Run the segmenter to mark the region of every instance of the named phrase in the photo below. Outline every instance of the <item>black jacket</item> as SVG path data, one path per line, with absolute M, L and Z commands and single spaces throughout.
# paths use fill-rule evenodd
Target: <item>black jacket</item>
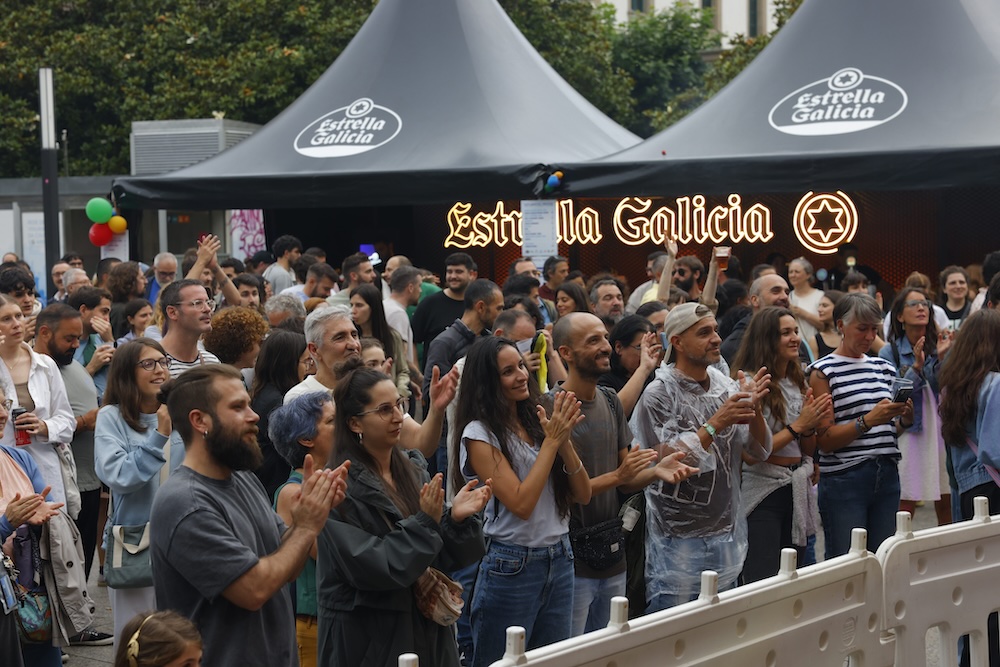
M 317 569 L 317 592 L 319 612 L 318 664 L 326 665 L 395 667 L 400 653 L 417 652 L 421 664 L 447 666 L 460 664 L 453 631 L 424 617 L 416 607 L 411 587 L 429 565 L 447 573 L 478 561 L 486 552 L 480 517 L 474 516 L 459 524 L 452 521 L 447 508 L 439 524 L 423 512 L 404 518 L 384 491 L 380 478 L 360 464 L 350 468 L 346 499 L 332 514 L 319 538 Z M 413 451 L 407 453 L 417 472 L 421 484 L 429 480 L 423 456 Z

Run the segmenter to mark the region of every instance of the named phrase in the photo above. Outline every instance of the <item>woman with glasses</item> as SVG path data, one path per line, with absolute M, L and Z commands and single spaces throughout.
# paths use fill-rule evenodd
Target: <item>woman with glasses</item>
M 913 425 L 898 435 L 898 444 L 901 457 L 899 463 L 900 491 L 900 510 L 914 513 L 918 501 L 933 501 L 939 526 L 951 522 L 950 487 L 947 470 L 947 454 L 938 413 L 939 391 L 937 377 L 940 360 L 951 345 L 951 331 L 938 332 L 933 313 L 933 305 L 924 289 L 910 287 L 902 290 L 897 294 L 887 318 L 890 324 L 887 344 L 879 351 L 879 356 L 893 364 L 899 375 L 913 382 Z
M 276 328 L 271 332 L 261 345 L 254 369 L 254 376 L 250 392 L 252 409 L 259 415 L 258 440 L 263 456 L 263 464 L 255 472 L 271 499 L 277 488 L 287 480 L 291 468 L 273 446 L 269 436 L 269 420 L 271 412 L 281 405 L 285 394 L 308 376 L 316 373 L 315 361 L 307 350 L 305 335 Z
M 471 622 L 475 648 L 471 665 L 485 667 L 503 656 L 506 628 L 514 625 L 526 628 L 528 649 L 567 639 L 571 635 L 574 581 L 573 557 L 569 539 L 570 509 L 574 503 L 588 504 L 591 496 L 590 478 L 570 439 L 571 430 L 583 419 L 575 393 L 562 391 L 555 396 L 550 418 L 539 404 L 536 384 L 531 382 L 521 353 L 510 340 L 494 337 L 480 338 L 468 351 L 457 407 L 453 454 L 459 460 L 450 465 L 456 489 L 467 480 L 490 480 L 498 501 L 486 505 L 485 522 L 491 545 L 479 568 L 471 604 Z
M 412 587 L 430 566 L 448 572 L 475 562 L 484 552 L 482 525 L 477 515 L 492 497 L 489 481 L 477 488 L 474 482 L 463 485 L 449 508 L 445 506 L 441 475 L 429 479 L 423 455 L 400 446 L 404 402 L 389 375 L 362 366 L 357 358 L 347 362 L 344 376 L 334 390 L 335 409 L 334 446 L 330 467 L 350 461 L 346 499 L 334 510 L 318 540 L 318 664 L 344 666 L 396 666 L 400 653 L 417 653 L 420 664 L 455 667 L 460 663 L 453 628 L 436 624 L 418 608 Z
M 626 415 L 631 414 L 644 388 L 652 379 L 652 374 L 661 360 L 662 347 L 655 333 L 655 328 L 649 320 L 637 315 L 627 315 L 610 332 L 609 341 L 612 347 L 610 362 L 610 371 L 601 375 L 597 383 L 614 389 L 620 398 Z
M 401 396 L 407 398 L 411 395 L 409 370 L 404 342 L 399 334 L 390 327 L 385 317 L 381 293 L 374 285 L 364 284 L 351 290 L 350 299 L 352 318 L 361 331 L 363 336 L 371 336 L 381 341 L 386 355 L 392 359 L 391 375 Z
M 153 500 L 162 480 L 166 478 L 168 454 L 165 450 L 172 428 L 167 409 L 156 399 L 161 386 L 169 377 L 169 359 L 160 344 L 148 338 L 138 338 L 117 349 L 110 366 L 103 406 L 97 416 L 95 431 L 95 464 L 97 475 L 112 491 L 108 520 L 105 530 L 105 548 L 110 558 L 111 526 L 141 526 L 148 523 Z M 131 588 L 109 588 L 109 596 L 112 606 L 116 641 L 127 622 L 139 612 L 157 608 L 150 570 L 146 584 Z

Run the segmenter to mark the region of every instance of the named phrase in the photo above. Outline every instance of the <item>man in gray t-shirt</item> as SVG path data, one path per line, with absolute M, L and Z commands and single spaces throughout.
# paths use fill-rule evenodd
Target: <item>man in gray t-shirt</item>
M 657 477 L 678 481 L 690 474 L 691 469 L 669 457 L 652 466 L 658 455 L 651 450 L 630 449 L 632 435 L 623 406 L 614 391 L 597 385 L 598 378 L 610 370 L 610 346 L 605 325 L 598 317 L 588 313 L 570 313 L 558 320 L 553 330 L 553 344 L 568 368 L 568 378 L 545 397 L 551 399 L 559 391 L 573 391 L 581 403 L 581 410 L 586 418 L 573 428 L 572 441 L 591 479 L 592 499 L 588 505 L 573 505 L 569 532 L 572 540 L 582 530 L 618 517 L 620 506 L 617 491 L 619 487 L 635 490 L 641 488 Z M 609 620 L 611 597 L 626 593 L 626 560 L 617 543 L 609 543 L 606 563 L 590 564 L 581 549 L 574 560 L 575 572 L 573 632 L 574 636 L 606 627 Z
M 307 458 L 301 496 L 292 509 L 293 524 L 287 528 L 271 508 L 260 482 L 250 471 L 259 465 L 262 457 L 256 440 L 258 416 L 254 413 L 238 370 L 222 364 L 196 367 L 164 386 L 171 421 L 183 439 L 186 452 L 185 461 L 160 488 L 153 503 L 150 524 L 154 586 L 159 609 L 172 609 L 194 621 L 204 641 L 203 664 L 216 666 L 271 665 L 298 665 L 295 620 L 287 583 L 299 574 L 331 509 L 342 500 L 346 486 L 346 468 L 313 471 L 311 456 Z

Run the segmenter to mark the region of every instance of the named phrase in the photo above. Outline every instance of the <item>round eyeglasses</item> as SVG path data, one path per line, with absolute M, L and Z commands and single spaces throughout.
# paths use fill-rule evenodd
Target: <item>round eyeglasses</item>
M 401 414 L 405 415 L 408 408 L 408 399 L 402 397 L 393 403 L 385 404 L 380 405 L 376 408 L 358 413 L 358 416 L 363 416 L 374 413 L 378 415 L 384 421 L 388 421 L 392 419 L 395 410 L 398 409 Z

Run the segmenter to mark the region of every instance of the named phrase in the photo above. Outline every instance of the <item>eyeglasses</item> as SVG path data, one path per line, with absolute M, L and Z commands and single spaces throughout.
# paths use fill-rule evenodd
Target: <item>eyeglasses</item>
M 163 370 L 168 370 L 170 366 L 170 359 L 167 357 L 162 357 L 158 359 L 151 359 L 149 358 L 138 361 L 136 365 L 141 367 L 145 371 L 149 372 L 153 371 L 156 365 L 159 365 Z
M 155 271 L 155 276 L 156 274 L 157 279 L 167 279 L 172 280 L 176 277 L 176 272 L 169 272 Z
M 180 302 L 173 304 L 176 307 L 186 305 L 196 309 L 197 310 L 202 310 L 206 305 L 209 310 L 214 309 L 216 304 L 215 299 L 208 299 L 206 300 L 200 299 L 184 302 Z
M 401 414 L 405 414 L 408 406 L 408 399 L 401 397 L 396 402 L 389 404 L 383 404 L 371 410 L 361 412 L 356 416 L 363 416 L 374 413 L 378 415 L 384 421 L 390 421 L 394 414 L 394 410 L 398 409 Z
M 929 310 L 931 309 L 931 302 L 924 300 L 907 300 L 904 305 L 907 307 L 923 307 Z

